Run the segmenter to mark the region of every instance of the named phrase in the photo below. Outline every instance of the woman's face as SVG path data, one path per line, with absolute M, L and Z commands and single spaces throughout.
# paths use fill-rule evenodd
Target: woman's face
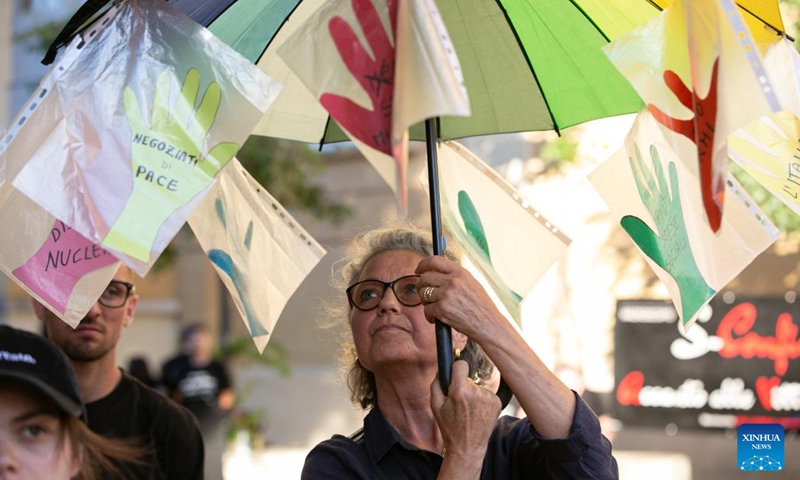
M 0 381 L 0 480 L 67 480 L 77 476 L 81 464 L 72 451 L 69 440 L 65 438 L 63 424 L 55 405 L 24 383 Z
M 425 319 L 423 305 L 409 307 L 399 302 L 391 288 L 387 288 L 377 307 L 373 310 L 363 311 L 353 308 L 350 315 L 350 323 L 357 352 L 362 366 L 378 374 L 383 367 L 395 365 L 401 362 L 426 368 L 437 365 L 434 326 Z M 424 257 L 418 253 L 407 250 L 391 250 L 378 254 L 368 261 L 358 280 L 379 280 L 385 282 L 390 282 L 407 275 L 413 275 L 417 265 Z

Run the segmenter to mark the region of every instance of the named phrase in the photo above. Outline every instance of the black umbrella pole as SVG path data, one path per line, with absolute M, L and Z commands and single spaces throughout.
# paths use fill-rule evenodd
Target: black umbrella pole
M 433 251 L 434 255 L 442 255 L 444 250 L 442 232 L 439 197 L 437 151 L 436 144 L 438 136 L 436 132 L 435 119 L 426 119 L 425 124 L 430 205 Z M 448 394 L 451 377 L 451 369 L 453 361 L 452 334 L 451 328 L 437 319 L 435 325 L 439 377 L 440 385 L 444 394 Z

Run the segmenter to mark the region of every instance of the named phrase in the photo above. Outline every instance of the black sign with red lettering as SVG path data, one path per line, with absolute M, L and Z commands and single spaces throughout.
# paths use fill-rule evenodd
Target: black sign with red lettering
M 617 415 L 626 424 L 663 426 L 672 423 L 680 427 L 717 428 L 734 428 L 743 423 L 782 423 L 786 429 L 800 429 L 800 340 L 797 335 L 800 322 L 800 302 L 789 303 L 783 299 L 751 299 L 737 298 L 729 303 L 715 298 L 701 313 L 697 323 L 684 333 L 679 330 L 677 314 L 671 301 L 629 300 L 617 302 L 617 319 L 615 329 L 615 395 Z

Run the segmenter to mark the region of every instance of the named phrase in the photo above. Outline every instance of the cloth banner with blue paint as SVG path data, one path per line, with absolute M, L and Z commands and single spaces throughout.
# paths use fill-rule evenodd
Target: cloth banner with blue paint
M 215 185 L 189 219 L 189 223 L 204 251 L 231 295 L 259 351 L 263 352 L 276 323 L 288 300 L 326 252 L 270 194 L 234 158 L 221 173 Z

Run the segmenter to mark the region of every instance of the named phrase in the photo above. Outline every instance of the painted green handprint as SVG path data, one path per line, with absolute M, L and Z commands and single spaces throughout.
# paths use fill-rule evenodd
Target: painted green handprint
M 494 268 L 492 264 L 489 247 L 485 232 L 479 214 L 467 192 L 461 189 L 458 194 L 458 208 L 466 229 L 467 236 L 473 239 L 484 255 L 488 264 Z M 506 286 L 506 287 L 513 297 L 517 304 L 523 300 L 523 297 Z M 505 305 L 512 311 L 518 310 L 518 306 Z
M 668 166 L 672 196 L 668 187 L 658 153 L 654 146 L 649 147 L 656 178 L 654 179 L 649 168 L 645 164 L 636 144 L 636 161 L 629 159 L 631 168 L 641 200 L 653 217 L 658 233 L 653 232 L 640 218 L 628 215 L 623 217 L 620 223 L 631 238 L 648 257 L 672 276 L 679 288 L 681 300 L 682 320 L 685 325 L 694 315 L 716 292 L 708 286 L 699 270 L 690 246 L 681 204 L 679 187 L 675 162 L 670 162 Z
M 467 234 L 474 240 L 485 256 L 487 260 L 491 263 L 491 258 L 488 243 L 480 217 L 469 195 L 466 191 L 462 190 L 458 192 L 458 204 L 459 212 L 464 223 Z
M 200 75 L 196 69 L 189 69 L 176 102 L 170 106 L 170 74 L 166 71 L 159 76 L 155 89 L 151 117 L 148 122 L 147 113 L 140 110 L 139 102 L 129 86 L 124 91 L 124 106 L 131 131 L 131 164 L 133 180 L 133 190 L 125 206 L 103 241 L 103 245 L 124 253 L 140 261 L 149 262 L 152 248 L 161 226 L 173 212 L 184 205 L 211 183 L 217 173 L 238 151 L 240 145 L 229 142 L 219 143 L 202 158 L 203 146 L 216 117 L 221 99 L 221 91 L 217 81 L 209 84 L 198 107 L 195 106 L 199 91 Z

